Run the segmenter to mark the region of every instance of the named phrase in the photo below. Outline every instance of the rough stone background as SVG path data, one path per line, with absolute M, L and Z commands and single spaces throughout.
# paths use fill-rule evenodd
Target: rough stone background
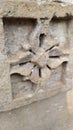
M 0 113 L 0 130 L 73 130 L 73 89 L 68 92 L 64 92 L 66 93 L 59 94 L 51 98 L 36 102 L 33 103 L 33 104 L 22 107 L 15 110 L 10 111 L 8 112 L 4 112 Z M 61 0 L 64 2 L 72 4 L 73 2 L 73 0 Z M 38 3 L 44 2 L 49 0 L 37 0 Z M 52 2 L 52 0 L 49 1 Z

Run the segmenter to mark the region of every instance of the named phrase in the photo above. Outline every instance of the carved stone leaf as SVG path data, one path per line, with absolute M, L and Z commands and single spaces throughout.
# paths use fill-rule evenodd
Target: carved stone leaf
M 25 64 L 21 66 L 12 67 L 10 74 L 18 73 L 24 76 L 26 76 L 30 75 L 31 72 L 34 65 L 33 64 L 28 62 L 28 63 Z

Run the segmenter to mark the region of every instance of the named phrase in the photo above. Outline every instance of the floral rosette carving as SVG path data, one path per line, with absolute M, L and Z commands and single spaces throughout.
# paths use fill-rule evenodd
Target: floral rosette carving
M 21 46 L 23 49 L 23 51 L 19 51 L 16 55 L 12 56 L 12 59 L 10 59 L 10 62 L 12 65 L 10 73 L 11 74 L 17 73 L 23 76 L 23 81 L 28 81 L 26 82 L 30 81 L 38 86 L 42 87 L 46 87 L 45 86 L 49 79 L 51 74 L 51 70 L 54 69 L 55 69 L 59 66 L 64 62 L 67 62 L 68 60 L 67 54 L 66 53 L 64 54 L 60 48 L 58 43 L 57 40 L 58 39 L 52 39 L 52 38 L 47 36 L 43 34 L 41 34 L 39 38 L 39 42 L 36 38 L 34 39 L 33 35 L 30 41 L 28 45 L 28 43 L 24 45 L 21 44 Z M 38 43 L 40 44 L 37 44 Z

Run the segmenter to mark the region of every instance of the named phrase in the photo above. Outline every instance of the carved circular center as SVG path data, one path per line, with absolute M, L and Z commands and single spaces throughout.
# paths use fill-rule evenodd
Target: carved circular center
M 43 67 L 47 64 L 49 57 L 49 53 L 45 52 L 46 51 L 42 48 L 39 48 L 38 50 L 31 60 L 32 62 L 33 63 L 37 65 L 39 67 Z

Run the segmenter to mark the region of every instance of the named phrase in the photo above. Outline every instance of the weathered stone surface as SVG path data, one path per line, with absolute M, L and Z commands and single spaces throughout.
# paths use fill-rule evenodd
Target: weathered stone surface
M 0 51 L 1 55 L 0 56 L 3 61 L 4 66 L 1 65 L 0 69 L 2 73 L 4 69 L 4 74 L 2 74 L 0 79 L 2 88 L 1 86 L 0 96 L 1 94 L 0 100 L 1 108 L 0 106 L 0 111 L 4 111 L 14 109 L 39 100 L 44 99 L 69 90 L 72 86 L 72 80 L 73 64 L 72 60 L 73 54 L 72 50 L 73 46 L 72 31 L 72 26 L 73 18 L 72 20 L 73 12 L 73 5 L 68 4 L 64 3 L 61 1 L 34 1 L 36 0 L 28 1 L 24 1 L 20 0 L 16 1 L 12 0 L 13 1 L 0 1 L 0 43 L 1 41 L 0 47 Z M 2 55 L 6 56 L 7 60 L 3 60 Z
M 64 0 L 30 0 L 32 1 L 26 0 L 4 0 L 0 2 L 0 123 L 0 129 L 3 130 L 42 130 L 73 130 L 73 100 L 72 102 L 73 94 L 73 37 L 73 8 L 72 1 Z

